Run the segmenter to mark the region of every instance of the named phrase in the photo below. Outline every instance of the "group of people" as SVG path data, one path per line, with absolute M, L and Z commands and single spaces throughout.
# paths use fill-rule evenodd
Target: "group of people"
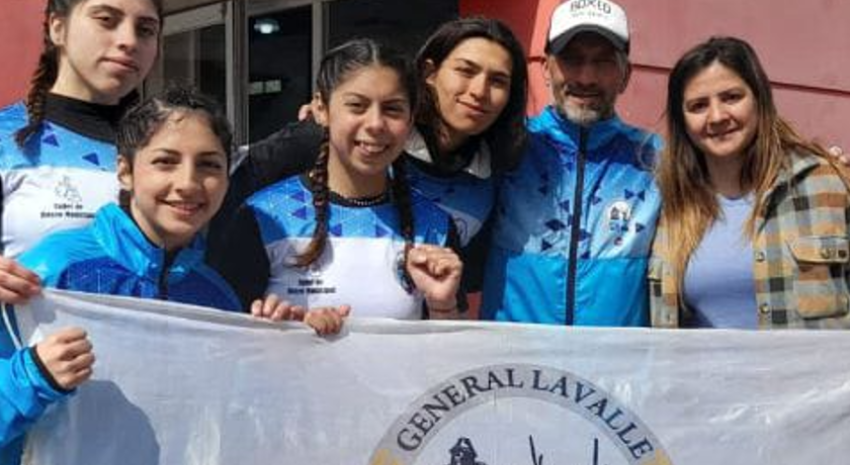
M 546 46 L 545 74 L 554 101 L 539 115 L 526 121 L 527 72 L 524 51 L 510 29 L 496 19 L 464 18 L 443 24 L 424 44 L 414 62 L 375 41 L 357 38 L 330 50 L 321 61 L 310 117 L 250 147 L 246 158 L 231 170 L 232 138 L 228 122 L 215 102 L 182 87 L 140 101 L 135 91 L 152 67 L 161 44 L 162 0 L 49 0 L 45 18 L 45 47 L 25 101 L 0 110 L 0 180 L 2 184 L 0 302 L 21 305 L 46 287 L 192 303 L 273 320 L 303 320 L 321 334 L 337 333 L 348 315 L 409 319 L 466 317 L 465 292 L 482 287 L 482 319 L 571 325 L 756 328 L 842 328 L 850 325 L 848 280 L 850 199 L 845 168 L 819 146 L 803 138 L 777 114 L 769 81 L 753 49 L 739 38 L 715 37 L 697 45 L 680 58 L 669 75 L 665 139 L 619 120 L 614 107 L 630 78 L 630 37 L 626 12 L 612 1 L 566 1 L 553 11 Z M 44 411 L 90 377 L 96 357 L 83 328 L 67 328 L 29 348 L 19 347 L 13 330 L 0 338 L 0 462 L 18 463 L 21 435 Z M 14 327 L 14 309 L 7 307 L 3 318 Z

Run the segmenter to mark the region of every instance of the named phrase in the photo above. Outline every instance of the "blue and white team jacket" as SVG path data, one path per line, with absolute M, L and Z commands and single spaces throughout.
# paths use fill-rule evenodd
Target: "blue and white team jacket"
M 95 293 L 161 299 L 234 311 L 242 310 L 235 293 L 217 273 L 205 264 L 203 240 L 199 237 L 189 246 L 178 252 L 169 266 L 165 265 L 165 252 L 152 244 L 142 233 L 131 218 L 116 204 L 108 204 L 96 212 L 93 223 L 86 227 L 54 233 L 20 256 L 20 264 L 39 274 L 45 287 Z M 50 388 L 32 361 L 31 349 L 14 350 L 11 346 L 0 347 L 3 357 L 0 361 L 0 445 L 4 445 L 21 436 L 32 423 L 37 420 L 47 406 L 65 395 Z
M 617 116 L 584 129 L 568 121 L 550 106 L 529 123 L 529 144 L 519 169 L 506 175 L 498 196 L 492 244 L 485 273 L 482 318 L 506 321 L 599 326 L 642 326 L 648 324 L 648 292 L 645 278 L 651 243 L 660 209 L 660 197 L 651 170 L 661 142 L 659 137 L 625 124 Z
M 159 299 L 235 311 L 242 310 L 234 292 L 221 276 L 204 262 L 205 247 L 203 239 L 199 234 L 189 246 L 180 250 L 170 263 L 166 263 L 166 252 L 149 241 L 132 219 L 118 205 L 111 203 L 98 210 L 90 226 L 52 234 L 20 257 L 20 263 L 41 276 L 43 286 L 84 292 Z
M 468 165 L 455 173 L 439 172 L 422 134 L 414 127 L 405 144 L 404 160 L 410 188 L 437 205 L 448 213 L 455 222 L 461 246 L 465 247 L 476 234 L 489 216 L 495 200 L 496 183 L 491 171 L 491 151 L 483 140 L 478 143 Z M 323 130 L 313 121 L 304 121 L 288 125 L 267 138 L 248 147 L 248 157 L 243 160 L 231 178 L 231 183 L 224 209 L 215 222 L 228 222 L 237 208 L 254 192 L 284 179 L 304 173 L 313 166 L 320 151 Z M 227 228 L 218 228 L 213 233 L 221 233 Z M 218 242 L 219 238 L 215 236 L 211 242 Z
M 28 140 L 26 154 L 21 151 L 14 139 L 15 132 L 28 123 L 24 104 L 18 103 L 0 110 L 0 178 L 3 205 L 0 226 L 3 256 L 15 258 L 50 232 L 87 225 L 101 206 L 117 198 L 119 187 L 116 175 L 116 150 L 113 144 L 88 137 L 48 121 Z
M 409 137 L 405 146 L 407 157 L 406 169 L 411 189 L 435 203 L 452 217 L 458 232 L 461 246 L 465 247 L 478 232 L 489 216 L 495 200 L 496 186 L 495 179 L 491 172 L 490 149 L 483 140 L 468 166 L 458 173 L 451 175 L 433 173 L 423 168 L 434 164 L 433 159 L 420 133 L 414 129 Z
M 118 197 L 119 186 L 116 175 L 116 150 L 113 144 L 86 136 L 49 121 L 44 122 L 41 129 L 28 140 L 26 154 L 21 151 L 14 139 L 15 132 L 27 124 L 27 112 L 22 102 L 0 109 L 0 192 L 2 203 L 0 218 L 0 249 L 5 257 L 16 258 L 50 232 L 87 225 L 98 208 Z M 41 380 L 34 376 L 37 372 L 28 351 L 14 352 L 12 343 L 5 331 L 0 331 L 0 463 L 11 465 L 19 463 L 21 452 L 21 440 L 4 448 L 12 438 L 19 436 L 24 427 L 43 410 L 43 403 L 57 400 L 60 396 Z
M 422 315 L 423 296 L 411 289 L 405 278 L 402 260 L 404 245 L 397 209 L 391 201 L 367 207 L 330 202 L 328 236 L 323 254 L 309 268 L 294 266 L 296 257 L 304 251 L 311 240 L 315 226 L 315 219 L 312 194 L 304 184 L 302 177 L 292 177 L 268 187 L 250 197 L 238 215 L 223 255 L 215 259 L 222 272 L 246 303 L 267 293 L 274 293 L 289 302 L 311 308 L 351 304 L 353 315 L 405 319 L 419 319 Z M 451 224 L 449 216 L 429 201 L 412 192 L 411 203 L 413 213 L 415 242 L 447 246 Z

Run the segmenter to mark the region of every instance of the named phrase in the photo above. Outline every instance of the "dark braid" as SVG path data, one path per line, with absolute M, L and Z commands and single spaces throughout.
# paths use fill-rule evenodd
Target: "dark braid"
M 296 258 L 296 265 L 302 267 L 309 266 L 319 258 L 323 252 L 327 241 L 330 204 L 329 197 L 328 176 L 328 163 L 330 150 L 328 129 L 325 129 L 319 155 L 313 168 L 309 173 L 310 189 L 312 193 L 316 225 L 310 242 L 305 252 Z
M 325 107 L 329 107 L 331 94 L 356 71 L 371 66 L 378 65 L 387 67 L 397 72 L 402 85 L 406 91 L 411 108 L 415 108 L 417 103 L 416 80 L 411 63 L 400 53 L 369 39 L 354 39 L 328 51 L 321 61 L 317 78 L 316 86 L 321 100 Z M 328 184 L 328 162 L 330 153 L 329 132 L 326 128 L 319 156 L 309 176 L 316 224 L 311 240 L 305 252 L 296 257 L 295 266 L 305 267 L 315 262 L 323 252 L 327 241 L 330 206 L 330 190 Z M 405 254 L 413 245 L 413 220 L 409 198 L 409 189 L 402 179 L 393 183 L 393 195 L 399 207 L 403 234 L 407 243 Z M 403 167 L 396 168 L 394 163 L 394 170 L 398 169 L 399 177 L 404 178 Z
M 413 246 L 415 237 L 413 209 L 411 203 L 410 190 L 407 179 L 404 157 L 401 156 L 392 163 L 392 183 L 391 185 L 393 202 L 398 212 L 402 235 L 405 242 L 404 255 L 404 259 L 403 263 L 406 263 L 407 256 Z
M 23 150 L 27 141 L 40 129 L 46 117 L 45 110 L 47 96 L 58 78 L 59 66 L 59 50 L 53 42 L 50 36 L 50 23 L 51 17 L 69 18 L 73 9 L 86 0 L 47 0 L 45 9 L 43 27 L 43 50 L 40 56 L 38 66 L 30 81 L 30 85 L 25 103 L 27 109 L 28 119 L 27 125 L 15 132 L 15 140 L 19 147 Z M 127 108 L 138 100 L 138 93 L 133 93 L 122 98 L 120 104 L 123 108 Z M 161 21 L 164 13 L 163 0 L 149 0 L 154 7 Z
M 27 125 L 17 131 L 15 135 L 15 141 L 22 150 L 28 139 L 40 129 L 45 117 L 45 105 L 47 94 L 57 79 L 58 71 L 58 50 L 50 39 L 49 32 L 49 9 L 44 20 L 44 49 L 39 59 L 38 66 L 31 79 L 26 101 L 28 120 Z

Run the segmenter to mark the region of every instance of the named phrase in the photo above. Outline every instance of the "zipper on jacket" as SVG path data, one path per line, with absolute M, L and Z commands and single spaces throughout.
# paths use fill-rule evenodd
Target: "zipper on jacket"
M 579 129 L 579 146 L 576 158 L 576 165 L 575 188 L 573 200 L 572 219 L 570 226 L 570 243 L 567 267 L 567 279 L 565 321 L 565 325 L 573 325 L 576 307 L 576 275 L 579 243 L 581 235 L 581 220 L 583 213 L 583 191 L 587 140 L 588 136 L 588 129 L 582 126 Z
M 172 265 L 177 254 L 176 252 L 170 254 L 166 249 L 162 248 L 163 256 L 162 268 L 158 277 L 157 290 L 157 299 L 164 300 L 168 300 L 169 295 L 168 292 L 168 276 Z

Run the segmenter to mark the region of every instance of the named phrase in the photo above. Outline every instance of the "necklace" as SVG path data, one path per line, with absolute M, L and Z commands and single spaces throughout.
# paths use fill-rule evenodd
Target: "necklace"
M 367 197 L 347 197 L 334 191 L 330 191 L 330 199 L 332 202 L 344 205 L 359 207 L 370 207 L 385 203 L 389 200 L 389 191 L 386 190 L 378 195 Z

